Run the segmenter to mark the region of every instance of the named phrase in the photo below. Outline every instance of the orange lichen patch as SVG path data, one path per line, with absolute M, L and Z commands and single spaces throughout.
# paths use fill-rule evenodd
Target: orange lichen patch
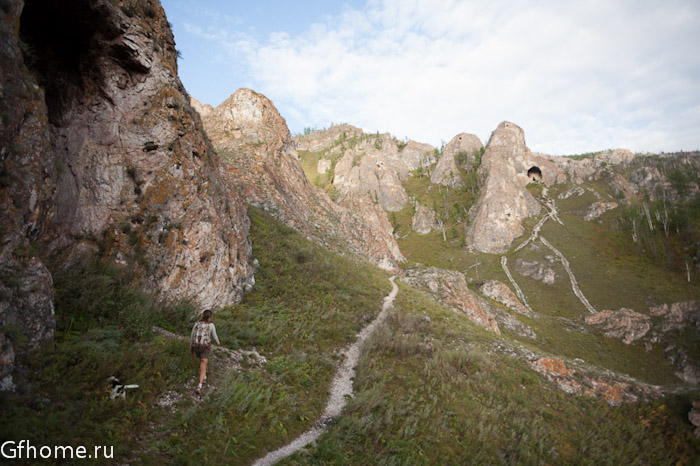
M 616 382 L 609 383 L 601 380 L 587 378 L 587 379 L 591 385 L 591 388 L 586 389 L 583 394 L 589 397 L 594 397 L 601 398 L 610 404 L 615 405 L 620 403 L 629 396 L 628 392 L 629 386 L 628 384 Z
M 566 367 L 564 361 L 558 359 L 550 358 L 542 358 L 532 363 L 533 367 L 541 372 L 545 372 L 550 375 L 562 377 L 563 376 L 569 376 L 573 375 L 574 371 Z

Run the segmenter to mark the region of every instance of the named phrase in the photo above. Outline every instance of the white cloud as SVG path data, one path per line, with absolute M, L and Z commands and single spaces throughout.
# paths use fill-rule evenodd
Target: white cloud
M 460 131 L 473 132 L 485 140 L 501 120 L 511 120 L 524 128 L 531 149 L 549 153 L 570 153 L 625 146 L 638 151 L 700 149 L 700 4 L 694 1 L 533 1 L 371 0 L 363 10 L 350 10 L 312 26 L 299 36 L 279 31 L 260 43 L 239 33 L 199 30 L 201 35 L 208 34 L 247 69 L 252 82 L 276 104 L 294 132 L 306 126 L 326 126 L 332 122 L 348 122 L 372 131 L 385 131 L 438 145 Z

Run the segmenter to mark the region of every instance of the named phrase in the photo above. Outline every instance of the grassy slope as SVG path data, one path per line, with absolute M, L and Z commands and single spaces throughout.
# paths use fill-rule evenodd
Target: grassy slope
M 395 304 L 395 311 L 384 328 L 372 337 L 358 367 L 356 381 L 357 395 L 351 400 L 344 416 L 321 438 L 316 446 L 287 460 L 281 464 L 533 464 L 624 464 L 632 462 L 689 464 L 700 455 L 700 442 L 693 439 L 685 418 L 690 402 L 688 397 L 671 397 L 649 404 L 627 405 L 615 409 L 599 401 L 567 395 L 511 357 L 492 354 L 488 350 L 497 338 L 438 305 L 412 289 L 402 286 Z
M 185 303 L 168 307 L 130 288 L 130 278 L 124 271 L 88 261 L 70 269 L 55 269 L 58 327 L 54 345 L 23 361 L 32 377 L 20 377 L 31 389 L 27 392 L 0 395 L 2 413 L 1 439 L 29 439 L 34 445 L 114 445 L 116 460 L 139 457 L 147 464 L 174 461 L 186 464 L 205 461 L 243 464 L 280 445 L 312 425 L 324 405 L 337 361 L 334 352 L 353 341 L 357 332 L 380 311 L 381 301 L 391 288 L 386 274 L 369 264 L 331 253 L 259 211 L 251 209 L 254 255 L 261 262 L 255 290 L 237 306 L 220 310 L 214 318 L 222 343 L 233 348 L 254 346 L 269 359 L 266 365 L 218 376 L 221 382 L 211 396 L 198 406 L 186 395 L 175 413 L 156 404 L 165 391 L 183 392 L 197 371 L 191 366 L 186 342 L 151 334 L 150 326 L 156 324 L 187 336 L 195 308 Z M 141 385 L 123 401 L 110 402 L 104 389 L 107 376 L 114 374 L 125 382 Z

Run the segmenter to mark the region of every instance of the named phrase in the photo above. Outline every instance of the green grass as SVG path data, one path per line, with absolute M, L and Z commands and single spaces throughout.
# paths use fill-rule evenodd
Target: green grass
M 372 318 L 380 311 L 382 297 L 391 289 L 387 275 L 369 264 L 349 257 L 341 257 L 307 240 L 293 230 L 284 226 L 261 211 L 250 208 L 253 253 L 261 265 L 256 277 L 256 289 L 237 306 L 225 308 L 214 317 L 225 343 L 246 348 L 255 347 L 270 360 L 262 368 L 234 374 L 208 402 L 185 414 L 182 420 L 170 428 L 171 436 L 161 448 L 188 462 L 211 462 L 246 463 L 284 444 L 310 427 L 323 410 L 337 362 L 336 352 L 355 340 L 357 332 L 367 323 L 363 317 Z
M 671 463 L 689 464 L 700 456 L 700 443 L 693 438 L 685 417 L 690 405 L 691 397 L 672 397 L 649 404 L 627 405 L 614 409 L 599 401 L 565 394 L 514 358 L 489 352 L 496 337 L 427 299 L 420 293 L 402 285 L 395 304 L 396 309 L 385 325 L 370 340 L 357 368 L 356 391 L 344 414 L 314 446 L 286 460 L 282 464 L 624 464 L 632 460 L 650 464 Z M 431 319 L 429 323 L 422 318 L 427 315 Z
M 239 305 L 222 309 L 213 316 L 219 336 L 225 346 L 248 349 L 255 346 L 269 361 L 260 368 L 253 366 L 229 374 L 218 373 L 218 389 L 197 407 L 188 396 L 178 404 L 180 411 L 174 413 L 156 404 L 165 391 L 185 392 L 185 383 L 197 373 L 190 362 L 186 340 L 173 340 L 151 334 L 151 325 L 159 325 L 188 336 L 195 307 L 185 302 L 168 306 L 135 289 L 127 272 L 90 259 L 68 269 L 54 269 L 58 326 L 54 344 L 26 358 L 19 382 L 27 390 L 16 394 L 0 394 L 3 416 L 0 438 L 29 439 L 33 444 L 114 445 L 116 461 L 138 456 L 147 464 L 212 462 L 247 463 L 309 428 L 322 411 L 338 361 L 337 351 L 354 341 L 359 330 L 380 311 L 382 300 L 391 287 L 386 274 L 368 263 L 349 256 L 342 257 L 316 245 L 257 209 L 251 209 L 251 236 L 260 269 L 256 276 L 256 288 Z M 123 401 L 110 402 L 105 391 L 107 376 L 116 375 L 122 381 L 141 385 Z

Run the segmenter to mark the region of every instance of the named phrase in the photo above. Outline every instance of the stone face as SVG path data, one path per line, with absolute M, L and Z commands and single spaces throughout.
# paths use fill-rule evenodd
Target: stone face
M 289 226 L 331 249 L 339 251 L 349 250 L 389 269 L 394 269 L 403 258 L 393 236 L 393 229 L 385 212 L 367 194 L 345 195 L 343 206 L 333 202 L 326 193 L 313 187 L 303 173 L 295 146 L 285 122 L 269 99 L 251 90 L 241 88 L 203 119 L 205 127 L 214 144 L 223 156 L 229 179 L 236 185 L 241 196 L 254 205 L 267 210 Z M 317 148 L 323 139 L 306 139 L 306 147 Z M 346 127 L 345 134 L 352 132 L 352 127 Z
M 479 325 L 488 329 L 497 334 L 501 333 L 495 317 L 491 314 L 489 305 L 485 300 L 468 289 L 464 275 L 458 272 L 434 268 L 414 269 L 405 271 L 405 277 L 401 279 L 409 284 L 426 290 L 437 300 L 456 312 L 466 316 Z
M 421 235 L 425 235 L 431 232 L 434 227 L 435 229 L 435 212 L 429 208 L 424 206 L 418 205 L 412 220 L 412 230 Z
M 626 345 L 645 336 L 651 328 L 650 317 L 626 308 L 622 308 L 618 311 L 606 310 L 585 317 L 586 323 L 597 327 L 604 331 L 604 334 L 608 337 L 621 339 Z
M 32 349 L 52 336 L 54 327 L 51 276 L 31 245 L 40 244 L 47 255 L 73 257 L 78 250 L 96 251 L 99 237 L 106 257 L 133 269 L 139 282 L 166 299 L 189 297 L 207 308 L 237 303 L 253 281 L 253 271 L 247 261 L 251 250 L 247 236 L 249 223 L 243 202 L 222 176 L 220 161 L 205 140 L 198 115 L 191 109 L 188 96 L 177 76 L 177 53 L 168 23 L 160 4 L 151 4 L 147 21 L 142 7 L 125 14 L 120 7 L 133 7 L 120 1 L 101 0 L 62 2 L 35 0 L 24 5 L 21 1 L 4 2 L 0 24 L 0 93 L 2 173 L 13 173 L 0 187 L 1 227 L 6 232 L 0 252 L 1 295 L 0 326 L 20 325 Z M 19 46 L 19 34 L 32 44 L 31 71 L 25 67 Z M 67 45 L 63 38 L 68 28 L 81 43 Z
M 584 216 L 584 220 L 591 221 L 599 217 L 606 212 L 610 210 L 614 209 L 618 207 L 618 203 L 613 201 L 597 201 L 590 205 L 586 212 Z
M 461 187 L 463 183 L 460 176 L 456 160 L 460 153 L 464 153 L 464 163 L 468 165 L 474 165 L 477 153 L 483 148 L 483 144 L 476 135 L 464 133 L 460 133 L 453 138 L 445 147 L 431 175 L 431 182 L 435 184 L 440 184 L 457 188 Z
M 529 261 L 522 259 L 516 259 L 514 269 L 522 275 L 531 277 L 533 279 L 541 281 L 546 284 L 551 285 L 555 283 L 556 277 L 554 270 L 536 261 Z
M 502 253 L 508 250 L 513 240 L 523 234 L 525 230 L 521 220 L 541 212 L 540 204 L 525 187 L 530 181 L 527 174 L 532 167 L 539 167 L 544 185 L 566 180 L 566 174 L 553 162 L 553 158 L 533 153 L 526 147 L 523 130 L 513 123 L 502 122 L 492 134 L 484 153 L 479 171 L 480 178 L 485 178 L 478 203 L 473 208 L 474 215 L 471 228 L 468 235 L 468 241 L 477 250 L 488 253 Z
M 532 313 L 519 301 L 517 297 L 506 284 L 495 280 L 489 280 L 482 282 L 479 286 L 479 291 L 489 298 L 502 304 L 513 311 L 532 317 Z

